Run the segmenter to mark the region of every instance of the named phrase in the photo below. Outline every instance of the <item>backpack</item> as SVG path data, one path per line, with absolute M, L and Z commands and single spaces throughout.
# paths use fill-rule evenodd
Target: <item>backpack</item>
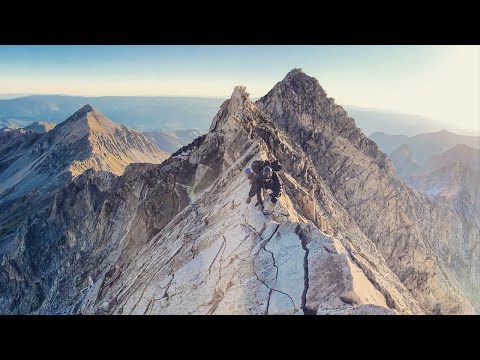
M 282 168 L 282 167 L 279 160 L 274 160 L 271 164 L 271 166 L 272 170 L 277 172 L 283 169 Z
M 264 162 L 261 160 L 256 160 L 252 162 L 251 168 L 254 173 L 258 173 L 262 172 L 264 166 Z

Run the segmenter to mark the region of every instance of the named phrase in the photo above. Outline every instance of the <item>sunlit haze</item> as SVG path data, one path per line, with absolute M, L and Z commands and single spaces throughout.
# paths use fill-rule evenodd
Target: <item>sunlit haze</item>
M 317 78 L 329 95 L 342 105 L 354 105 L 427 116 L 438 122 L 439 127 L 470 132 L 480 132 L 480 46 L 475 46 L 0 46 L 0 94 L 15 93 L 67 94 L 72 95 L 111 95 L 214 96 L 225 97 L 230 95 L 235 85 L 245 85 L 252 97 L 262 96 L 292 68 L 302 68 L 304 72 Z

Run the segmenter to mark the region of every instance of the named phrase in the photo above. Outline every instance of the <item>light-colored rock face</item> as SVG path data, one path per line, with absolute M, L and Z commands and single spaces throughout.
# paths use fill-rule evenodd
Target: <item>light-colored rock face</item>
M 448 228 L 432 229 L 447 215 L 400 181 L 387 157 L 355 127 L 352 119 L 325 94 L 316 81 L 295 69 L 266 96 L 255 104 L 250 101 L 244 87 L 236 87 L 231 98 L 223 103 L 207 134 L 199 138 L 161 164 L 131 164 L 121 176 L 89 170 L 74 179 L 57 194 L 50 212 L 26 219 L 20 233 L 0 262 L 0 313 L 159 314 L 386 314 L 471 313 L 473 309 L 438 253 L 442 246 L 433 244 L 432 237 L 449 242 Z M 266 157 L 279 159 L 285 169 L 278 173 L 284 186 L 283 194 L 275 206 L 267 200 L 265 213 L 245 201 L 250 187 L 243 171 L 253 160 Z

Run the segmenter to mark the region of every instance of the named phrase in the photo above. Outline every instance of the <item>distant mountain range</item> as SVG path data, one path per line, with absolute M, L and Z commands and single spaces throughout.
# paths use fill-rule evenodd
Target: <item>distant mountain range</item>
M 426 194 L 437 202 L 445 204 L 449 203 L 463 219 L 463 224 L 468 228 L 477 229 L 477 236 L 479 227 L 480 217 L 480 149 L 475 149 L 463 144 L 460 144 L 427 160 L 424 165 L 409 174 L 404 172 L 403 176 L 408 184 L 414 188 Z M 471 236 L 465 239 L 471 248 L 475 248 L 477 237 Z
M 396 112 L 378 109 L 366 108 L 355 106 L 344 106 L 350 116 L 354 118 L 357 126 L 361 128 L 364 133 L 368 135 L 378 131 L 383 131 L 392 134 L 403 134 L 411 136 L 425 132 L 431 132 L 441 128 L 440 124 L 432 119 L 424 116 Z
M 474 180 L 480 176 L 480 137 L 459 135 L 443 130 L 438 132 L 421 134 L 411 137 L 403 135 L 391 135 L 379 132 L 374 133 L 369 137 L 375 141 L 381 150 L 388 154 L 399 176 L 407 183 L 414 188 L 433 196 L 449 194 L 467 194 L 461 189 L 468 188 L 468 194 L 480 190 Z M 477 195 L 468 195 L 473 199 L 477 199 Z
M 415 159 L 420 162 L 424 162 L 433 155 L 439 154 L 447 150 L 452 148 L 458 144 L 464 144 L 474 148 L 480 148 L 480 136 L 468 136 L 455 134 L 446 130 L 428 133 L 424 133 L 410 137 L 405 135 L 393 135 L 383 132 L 376 132 L 370 135 L 369 138 L 376 142 L 379 147 L 384 153 L 389 154 L 404 144 L 408 146 L 415 156 Z
M 389 155 L 389 156 L 399 176 L 411 187 L 421 192 L 436 203 L 450 206 L 461 217 L 463 228 L 473 230 L 463 241 L 463 245 L 457 244 L 457 247 L 464 246 L 468 249 L 465 254 L 466 259 L 477 245 L 480 219 L 480 137 L 457 135 L 444 130 L 436 133 L 426 133 L 411 137 L 403 135 L 390 135 L 382 133 L 375 133 L 371 136 L 385 153 L 399 144 L 402 144 Z M 458 270 L 460 277 L 469 277 L 469 269 L 459 265 Z M 473 289 L 476 285 L 470 281 L 467 286 Z
M 60 95 L 32 95 L 13 98 L 13 94 L 7 94 L 3 97 L 0 93 L 0 128 L 12 125 L 23 127 L 35 121 L 60 122 L 86 103 L 90 104 L 107 116 L 128 127 L 142 131 L 161 130 L 208 129 L 209 122 L 225 99 L 221 98 L 197 97 L 177 97 L 155 96 L 150 97 L 118 96 L 91 97 Z M 393 134 L 403 134 L 411 136 L 419 133 L 434 131 L 440 127 L 434 120 L 422 116 L 392 112 L 384 110 L 349 105 L 344 107 L 350 117 L 354 118 L 357 126 L 367 135 L 380 131 Z
M 123 96 L 90 97 L 55 95 L 34 95 L 30 96 L 6 100 L 0 100 L 0 128 L 9 125 L 18 125 L 22 127 L 36 121 L 59 123 L 82 106 L 88 103 L 95 107 L 109 118 L 113 118 L 120 123 L 131 128 L 144 131 L 149 130 L 174 130 L 196 128 L 206 129 L 210 124 L 210 120 L 215 114 L 222 103 L 226 99 L 218 98 L 180 97 L 145 97 Z

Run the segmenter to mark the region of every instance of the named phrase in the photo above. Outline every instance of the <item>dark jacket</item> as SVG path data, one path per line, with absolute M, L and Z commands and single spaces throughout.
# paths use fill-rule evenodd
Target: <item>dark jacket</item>
M 281 191 L 281 187 L 279 179 L 277 174 L 275 171 L 272 173 L 272 177 L 268 181 L 264 181 L 264 188 L 272 190 L 272 192 L 271 196 L 275 198 L 279 196 Z
M 254 174 L 255 176 L 251 181 L 252 185 L 249 193 L 249 197 L 257 196 L 257 201 L 263 202 L 262 193 L 262 188 L 273 190 L 271 196 L 276 198 L 280 196 L 281 188 L 280 182 L 277 174 L 273 171 L 271 179 L 265 181 L 262 176 L 262 173 Z

